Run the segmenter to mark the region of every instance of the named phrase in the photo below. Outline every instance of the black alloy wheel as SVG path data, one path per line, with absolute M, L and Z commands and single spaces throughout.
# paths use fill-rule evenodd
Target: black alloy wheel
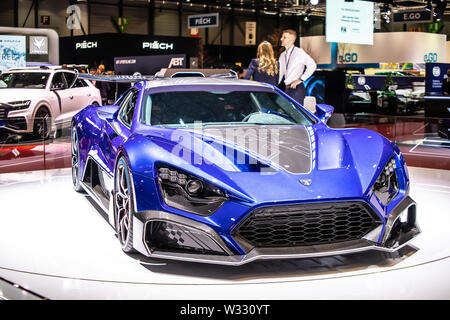
M 123 251 L 129 253 L 134 252 L 133 245 L 133 218 L 134 214 L 133 201 L 133 196 L 128 167 L 124 158 L 123 157 L 119 159 L 116 169 L 115 176 L 114 201 L 115 228 Z
M 35 116 L 33 128 L 33 132 L 34 136 L 38 139 L 46 140 L 50 137 L 51 125 L 51 115 L 49 110 L 45 107 L 40 107 L 36 113 Z
M 81 185 L 80 180 L 79 158 L 79 145 L 78 136 L 75 125 L 73 125 L 71 131 L 71 153 L 72 175 L 73 189 L 78 192 L 83 192 L 84 190 Z

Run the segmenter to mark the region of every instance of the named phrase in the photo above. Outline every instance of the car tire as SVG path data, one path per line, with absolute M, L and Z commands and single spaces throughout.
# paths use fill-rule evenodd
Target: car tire
M 72 174 L 72 179 L 73 187 L 75 191 L 80 193 L 84 193 L 84 189 L 81 185 L 80 176 L 80 169 L 79 165 L 80 161 L 79 150 L 79 145 L 78 136 L 75 125 L 73 125 L 71 129 L 71 152 Z
M 133 227 L 134 207 L 134 203 L 133 199 L 134 197 L 129 168 L 124 157 L 120 157 L 116 166 L 114 178 L 114 186 L 113 201 L 114 213 L 115 229 L 123 251 L 127 253 L 131 253 L 135 252 L 133 245 Z
M 38 139 L 46 140 L 50 138 L 51 137 L 52 123 L 51 113 L 47 107 L 39 107 L 36 113 L 35 113 L 33 125 L 33 136 Z

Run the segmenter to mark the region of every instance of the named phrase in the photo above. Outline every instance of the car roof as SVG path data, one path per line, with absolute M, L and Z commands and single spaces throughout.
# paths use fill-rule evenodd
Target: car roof
M 151 80 L 146 82 L 145 89 L 157 88 L 162 87 L 174 86 L 201 85 L 222 85 L 220 86 L 228 85 L 256 87 L 267 88 L 271 89 L 273 87 L 270 85 L 265 83 L 254 81 L 241 79 L 229 78 L 207 77 L 178 77 L 174 78 L 164 78 Z
M 13 68 L 8 70 L 6 70 L 2 73 L 11 72 L 33 72 L 48 73 L 57 71 L 61 71 L 70 72 L 74 73 L 74 71 L 69 69 L 65 69 L 60 66 L 54 66 L 46 67 L 48 66 L 40 67 L 36 66 L 36 67 Z

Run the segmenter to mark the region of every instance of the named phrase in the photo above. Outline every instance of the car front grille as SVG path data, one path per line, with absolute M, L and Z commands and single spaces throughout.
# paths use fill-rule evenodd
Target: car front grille
M 361 239 L 378 225 L 382 223 L 380 219 L 366 203 L 356 202 L 349 202 L 306 204 L 275 206 L 257 208 L 233 230 L 232 235 L 239 244 L 241 238 L 253 247 L 262 248 L 304 246 L 334 243 Z

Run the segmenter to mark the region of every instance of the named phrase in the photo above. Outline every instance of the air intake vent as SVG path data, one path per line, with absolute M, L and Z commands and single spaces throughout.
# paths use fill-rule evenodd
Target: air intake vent
M 250 214 L 246 219 L 235 228 L 232 234 L 239 243 L 240 238 L 253 246 L 260 248 L 303 246 L 325 244 L 361 239 L 382 222 L 369 206 L 361 202 L 343 202 L 341 203 L 330 203 L 290 205 L 265 207 L 257 209 Z

